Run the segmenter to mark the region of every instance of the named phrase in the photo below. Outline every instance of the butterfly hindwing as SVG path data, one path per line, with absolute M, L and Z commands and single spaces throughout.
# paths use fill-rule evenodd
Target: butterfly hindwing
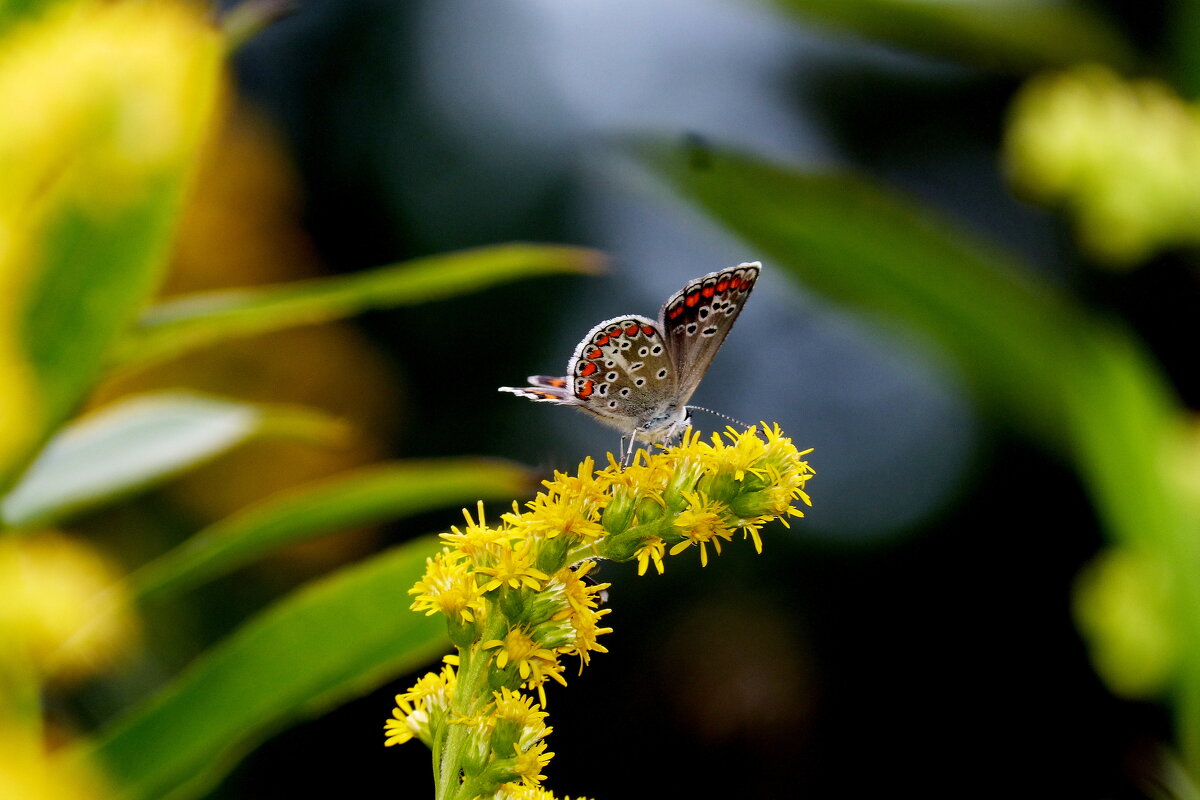
M 676 376 L 661 329 L 653 320 L 637 315 L 627 315 L 600 322 L 583 339 L 568 362 L 569 388 L 579 406 L 623 429 L 630 429 L 650 418 L 664 403 L 674 397 L 677 387 Z
M 550 402 L 558 404 L 574 405 L 576 403 L 568 386 L 568 379 L 561 377 L 534 375 L 527 378 L 530 385 L 526 387 L 500 387 L 501 391 L 506 391 L 539 402 Z
M 683 401 L 689 399 L 727 336 L 741 311 L 758 276 L 762 264 L 751 262 L 709 274 L 691 281 L 665 303 L 660 312 L 660 322 L 667 339 L 667 345 L 676 368 Z

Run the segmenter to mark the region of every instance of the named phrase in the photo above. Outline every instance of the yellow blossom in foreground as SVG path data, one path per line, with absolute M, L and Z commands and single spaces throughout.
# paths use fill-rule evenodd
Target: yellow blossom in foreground
M 732 537 L 732 532 L 726 525 L 727 510 L 722 504 L 708 500 L 701 494 L 693 494 L 687 497 L 690 506 L 678 514 L 674 522 L 684 539 L 670 549 L 671 555 L 675 555 L 693 545 L 699 545 L 702 566 L 707 566 L 707 546 L 710 541 L 719 555 L 722 539 L 729 541 Z
M 544 674 L 547 667 L 555 663 L 555 652 L 542 647 L 525 631 L 519 628 L 513 628 L 503 640 L 494 640 L 482 643 L 482 650 L 496 649 L 495 659 L 497 668 L 504 670 L 510 662 L 515 665 L 520 676 L 524 680 Z
M 578 656 L 581 671 L 593 653 L 608 652 L 598 639 L 612 629 L 601 626 L 608 583 L 596 583 L 592 575 L 599 560 L 637 561 L 640 575 L 652 564 L 661 575 L 665 557 L 698 546 L 702 564 L 707 564 L 709 544 L 718 555 L 740 530 L 761 553 L 763 525 L 803 514 L 794 503 L 811 504 L 804 488 L 813 471 L 776 425 L 739 431 L 730 429 L 706 442 L 697 434 L 686 435 L 679 445 L 650 454 L 640 450 L 632 464 L 623 467 L 611 456 L 602 470 L 587 458 L 574 474 L 558 472 L 523 509 L 517 505 L 494 526 L 487 526 L 481 506 L 475 518 L 465 511 L 466 528 L 441 535 L 446 549 L 427 563 L 426 573 L 413 589 L 415 610 L 446 613 L 457 654 L 446 659 L 458 667 L 453 692 L 424 691 L 417 686 L 397 698 L 397 706 L 385 727 L 387 745 L 418 738 L 432 745 L 439 768 L 439 795 L 548 800 L 554 796 L 538 787 L 551 756 L 543 739 L 552 731 L 545 724 L 545 684 L 552 680 L 565 686 L 561 656 Z M 433 673 L 421 681 L 438 686 Z M 537 693 L 538 704 L 522 692 Z
M 526 750 L 518 753 L 514 767 L 515 772 L 520 776 L 521 782 L 527 785 L 539 785 L 546 777 L 540 773 L 553 757 L 554 753 L 546 751 L 547 746 L 545 742 L 539 742 Z
M 518 784 L 503 784 L 495 795 L 495 800 L 572 800 L 570 796 L 559 798 L 551 792 L 539 786 L 529 786 Z M 589 799 L 579 795 L 575 800 L 587 800 Z
M 636 552 L 638 567 L 637 575 L 641 576 L 646 573 L 649 563 L 653 563 L 659 575 L 664 574 L 663 556 L 666 550 L 664 541 L 656 536 L 648 539 Z
M 532 566 L 533 555 L 529 549 L 509 546 L 500 549 L 495 555 L 490 566 L 478 566 L 475 571 L 492 578 L 482 587 L 486 593 L 507 584 L 512 590 L 524 587 L 537 591 L 550 576 Z
M 392 712 L 392 718 L 385 722 L 385 746 L 399 744 L 416 737 L 429 744 L 433 739 L 433 730 L 445 720 L 453 698 L 457 682 L 457 674 L 453 667 L 448 665 L 439 673 L 428 673 L 406 692 L 395 696 L 396 705 Z
M 440 613 L 469 622 L 474 621 L 474 615 L 482 611 L 484 606 L 481 590 L 463 555 L 453 551 L 444 551 L 427 560 L 426 575 L 408 591 L 419 596 L 411 608 L 417 611 L 425 611 L 427 616 Z

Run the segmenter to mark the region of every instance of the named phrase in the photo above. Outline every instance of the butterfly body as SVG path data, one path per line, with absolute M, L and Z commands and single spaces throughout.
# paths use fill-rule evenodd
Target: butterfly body
M 500 389 L 535 401 L 574 406 L 640 440 L 651 442 L 673 439 L 689 427 L 690 415 L 687 404 L 736 320 L 758 276 L 761 264 L 754 262 L 715 272 L 689 282 L 663 305 L 657 321 L 637 315 L 615 317 L 597 324 L 579 343 L 567 365 L 566 377 L 530 376 L 528 387 Z

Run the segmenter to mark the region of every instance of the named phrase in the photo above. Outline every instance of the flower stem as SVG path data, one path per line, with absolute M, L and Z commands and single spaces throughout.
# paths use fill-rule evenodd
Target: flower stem
M 439 737 L 440 754 L 435 747 L 435 800 L 453 800 L 460 790 L 461 782 L 463 749 L 467 741 L 470 727 L 462 722 L 478 711 L 484 700 L 489 655 L 478 648 L 481 643 L 501 635 L 505 622 L 504 617 L 494 603 L 488 612 L 486 629 L 469 648 L 458 648 L 459 660 L 459 670 L 447 725 L 448 731 L 444 737 Z

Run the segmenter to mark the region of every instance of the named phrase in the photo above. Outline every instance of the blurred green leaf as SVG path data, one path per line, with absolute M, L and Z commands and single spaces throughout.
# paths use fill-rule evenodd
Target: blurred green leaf
M 288 406 L 260 406 L 183 393 L 166 392 L 128 398 L 92 413 L 65 428 L 52 439 L 11 491 L 0 502 L 0 516 L 8 527 L 44 526 L 167 480 L 222 453 L 254 436 L 279 436 L 329 442 L 345 433 L 342 424 L 314 411 Z
M 137 365 L 170 357 L 226 339 L 249 336 L 288 327 L 324 322 L 368 310 L 432 301 L 527 277 L 550 274 L 596 271 L 601 261 L 598 252 L 572 247 L 512 244 L 422 258 L 360 273 L 261 288 L 220 291 L 183 297 L 151 307 L 122 341 L 113 356 L 119 366 Z
M 1170 446 L 1178 441 L 1184 415 L 1168 384 L 1140 343 L 1122 325 L 1100 319 L 1042 283 L 1011 259 L 993 251 L 918 206 L 853 176 L 808 174 L 733 153 L 693 148 L 685 153 L 657 144 L 637 149 L 639 158 L 676 190 L 755 246 L 754 257 L 786 268 L 808 286 L 834 300 L 924 333 L 951 355 L 974 386 L 980 407 L 998 419 L 1017 422 L 1038 440 L 1075 459 L 1113 541 L 1146 550 L 1168 568 L 1169 613 L 1181 666 L 1170 682 L 1185 763 L 1200 771 L 1200 617 L 1194 610 L 1200 607 L 1200 536 L 1193 505 L 1168 470 Z
M 1076 462 L 1091 488 L 1102 515 L 1118 538 L 1136 546 L 1169 547 L 1173 538 L 1193 539 L 1191 515 L 1179 491 L 1172 487 L 1166 472 L 1169 440 L 1179 432 L 1183 417 L 1172 392 L 1150 358 L 1121 328 L 1094 322 L 1077 340 L 1063 381 Z M 1200 539 L 1193 548 L 1200 558 Z
M 44 12 L 65 0 L 0 0 L 0 35 L 4 34 L 10 26 L 27 18 Z
M 88 754 L 99 759 L 117 788 L 117 796 L 129 800 L 178 800 L 200 796 L 225 775 L 246 753 L 284 726 L 366 692 L 430 661 L 448 647 L 443 617 L 427 617 L 410 611 L 408 590 L 423 573 L 426 559 L 440 548 L 432 536 L 400 547 L 304 587 L 258 616 L 209 651 L 157 695 L 103 731 Z M 378 745 L 382 747 L 382 723 L 390 709 L 381 707 Z
M 764 259 L 767 269 L 785 268 L 807 286 L 840 303 L 879 315 L 888 324 L 900 323 L 925 333 L 950 353 L 971 383 L 980 406 L 1024 426 L 1046 441 L 1062 440 L 1061 360 L 1067 357 L 1060 346 L 1080 324 L 1080 311 L 1065 298 L 1034 279 L 1016 260 L 975 240 L 951 223 L 895 194 L 850 174 L 808 174 L 727 151 L 686 152 L 664 145 L 647 145 L 637 150 L 641 160 L 687 200 L 695 203 L 752 245 L 751 257 Z
M 284 546 L 357 525 L 376 523 L 446 506 L 470 503 L 477 499 L 506 501 L 529 492 L 533 482 L 529 471 L 515 464 L 481 459 L 449 459 L 437 461 L 402 462 L 368 467 L 278 494 L 214 524 L 174 550 L 139 570 L 133 578 L 134 591 L 145 600 L 175 593 L 232 570 Z
M 1174 85 L 1184 97 L 1193 100 L 1200 98 L 1200 48 L 1196 48 L 1196 42 L 1200 40 L 1200 0 L 1174 0 L 1166 8 L 1167 18 L 1163 26 L 1169 48 L 1169 62 Z
M 1164 615 L 1172 627 L 1172 642 L 1178 647 L 1180 666 L 1171 677 L 1170 692 L 1183 759 L 1195 773 L 1200 773 L 1200 616 L 1194 612 L 1200 605 L 1200 524 L 1197 520 L 1196 499 L 1190 495 L 1183 476 L 1171 473 L 1179 467 L 1177 450 L 1186 443 L 1184 414 L 1169 386 L 1152 361 L 1122 329 L 1096 323 L 1079 341 L 1064 382 L 1076 460 L 1110 536 L 1144 558 L 1147 553 L 1164 566 L 1168 608 Z M 1093 636 L 1091 644 L 1096 655 L 1121 647 L 1139 647 L 1137 641 L 1117 643 Z M 1118 692 L 1138 676 L 1126 675 L 1114 681 L 1101 661 L 1100 670 Z
M 1133 50 L 1116 28 L 1084 4 L 1059 0 L 819 0 L 769 0 L 775 6 L 808 21 L 814 21 L 917 52 L 961 61 L 977 66 L 1005 71 L 1024 72 L 1085 62 L 1101 62 L 1125 69 L 1134 63 Z
M 21 337 L 43 404 L 39 421 L 43 433 L 52 430 L 70 414 L 100 374 L 103 359 L 114 336 L 131 322 L 157 284 L 175 222 L 182 175 L 148 186 L 144 200 L 114 212 L 111 217 L 100 219 L 70 204 L 58 209 L 46 225 L 37 264 L 30 268 L 31 281 L 21 327 Z

